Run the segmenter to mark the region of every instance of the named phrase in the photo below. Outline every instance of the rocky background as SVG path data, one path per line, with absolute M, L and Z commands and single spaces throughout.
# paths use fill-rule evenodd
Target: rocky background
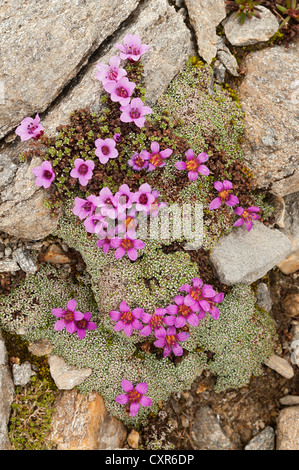
M 101 111 L 100 95 L 105 91 L 94 77 L 95 65 L 100 61 L 106 63 L 113 54 L 113 45 L 122 40 L 126 33 L 139 33 L 151 47 L 151 53 L 144 58 L 146 96 L 149 105 L 153 105 L 183 67 L 190 56 L 198 56 L 214 68 L 214 82 L 210 87 L 234 84 L 245 116 L 245 131 L 242 146 L 246 163 L 254 176 L 255 185 L 267 193 L 275 209 L 272 226 L 257 223 L 252 231 L 233 233 L 221 239 L 211 254 L 211 262 L 221 282 L 231 285 L 241 282 L 251 284 L 269 274 L 271 281 L 270 288 L 260 282 L 257 297 L 261 307 L 273 313 L 282 344 L 281 352 L 272 356 L 264 368 L 264 376 L 254 379 L 249 386 L 219 394 L 213 393 L 213 376 L 203 373 L 189 391 L 173 396 L 161 410 L 157 419 L 150 421 L 144 433 L 126 429 L 123 424 L 107 412 L 103 399 L 99 394 L 80 395 L 74 387 L 83 381 L 90 371 L 71 368 L 61 358 L 51 355 L 51 344 L 32 344 L 30 353 L 38 357 L 47 357 L 51 375 L 58 389 L 53 405 L 55 411 L 47 438 L 58 449 L 172 448 L 270 450 L 299 449 L 299 385 L 298 376 L 299 354 L 299 161 L 298 153 L 299 51 L 296 35 L 286 42 L 271 40 L 278 30 L 280 19 L 268 1 L 261 8 L 261 19 L 253 18 L 242 26 L 234 19 L 222 0 L 137 0 L 111 1 L 79 0 L 68 1 L 4 0 L 0 7 L 0 46 L 1 53 L 0 96 L 0 280 L 2 289 L 12 289 L 15 282 L 38 269 L 37 259 L 67 267 L 74 261 L 74 253 L 65 245 L 49 236 L 57 226 L 57 220 L 44 205 L 45 193 L 35 185 L 31 169 L 41 163 L 35 158 L 29 163 L 20 161 L 19 155 L 29 147 L 16 138 L 14 130 L 24 117 L 39 113 L 48 135 L 55 135 L 57 125 L 67 123 L 72 110 L 89 106 L 92 111 Z M 11 449 L 7 429 L 17 397 L 15 387 L 26 387 L 35 372 L 31 362 L 20 363 L 16 353 L 8 351 L 4 337 L 0 337 L 0 449 Z

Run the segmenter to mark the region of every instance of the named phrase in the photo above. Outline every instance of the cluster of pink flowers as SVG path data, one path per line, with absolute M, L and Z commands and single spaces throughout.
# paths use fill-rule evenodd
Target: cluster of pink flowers
M 239 200 L 236 196 L 232 194 L 233 186 L 231 182 L 227 180 L 222 181 L 224 182 L 217 181 L 214 183 L 214 187 L 219 193 L 217 197 L 212 200 L 209 206 L 209 209 L 212 210 L 218 209 L 223 203 L 228 206 L 233 207 L 239 204 Z M 247 230 L 247 231 L 251 231 L 253 224 L 253 220 L 259 219 L 259 215 L 256 213 L 260 211 L 260 208 L 256 206 L 251 206 L 246 209 L 237 206 L 234 210 L 235 214 L 239 216 L 239 219 L 232 225 L 235 227 L 241 226 L 244 222 Z
M 157 168 L 165 167 L 166 163 L 165 159 L 166 159 L 172 155 L 173 151 L 172 149 L 167 148 L 163 150 L 160 150 L 160 144 L 155 141 L 151 143 L 151 152 L 144 150 L 138 153 L 136 152 L 132 155 L 130 160 L 128 161 L 128 165 L 132 167 L 133 170 L 137 171 L 141 171 L 142 169 L 146 169 L 149 171 L 153 171 Z
M 159 201 L 159 192 L 156 190 L 152 190 L 149 184 L 145 183 L 140 186 L 138 191 L 132 192 L 127 184 L 121 185 L 118 191 L 114 195 L 108 187 L 104 187 L 100 192 L 98 196 L 92 195 L 84 199 L 76 196 L 73 211 L 82 221 L 88 233 L 98 234 L 99 239 L 96 246 L 103 249 L 104 254 L 108 252 L 110 248 L 115 249 L 115 256 L 118 260 L 126 254 L 132 262 L 138 258 L 138 250 L 144 249 L 145 243 L 137 238 L 136 229 L 138 225 L 138 215 L 141 213 L 146 216 L 156 217 L 160 209 L 166 206 L 167 204 Z
M 114 102 L 119 102 L 121 114 L 120 119 L 124 123 L 134 122 L 137 127 L 142 128 L 145 122 L 145 116 L 152 113 L 152 108 L 145 106 L 140 98 L 131 98 L 136 87 L 135 83 L 128 80 L 126 70 L 120 66 L 121 60 L 128 60 L 131 62 L 135 62 L 139 61 L 140 57 L 149 50 L 149 46 L 142 43 L 139 35 L 127 34 L 123 40 L 123 44 L 116 44 L 115 47 L 120 50 L 120 57 L 114 56 L 109 60 L 109 65 L 102 63 L 97 64 L 98 71 L 95 76 L 102 84 L 106 92 L 110 93 L 110 99 Z
M 185 284 L 180 287 L 178 291 L 187 291 L 187 296 L 178 295 L 174 297 L 175 304 L 170 305 L 165 308 L 157 308 L 152 315 L 139 308 L 131 309 L 125 300 L 119 306 L 119 310 L 113 310 L 109 312 L 110 317 L 112 321 L 116 322 L 114 329 L 117 332 L 123 330 L 126 336 L 130 337 L 134 330 L 137 330 L 141 336 L 148 336 L 153 333 L 156 338 L 154 345 L 159 348 L 163 348 L 163 357 L 168 357 L 172 351 L 175 356 L 182 356 L 183 349 L 180 343 L 189 339 L 189 332 L 176 330 L 184 327 L 188 324 L 195 327 L 199 325 L 199 321 L 204 318 L 208 312 L 215 321 L 221 314 L 217 305 L 223 301 L 224 297 L 224 293 L 217 293 L 211 285 L 204 284 L 200 278 L 192 278 L 192 285 Z
M 75 299 L 71 299 L 67 304 L 66 309 L 60 308 L 56 308 L 52 309 L 52 314 L 60 319 L 56 322 L 54 326 L 55 331 L 60 331 L 65 328 L 67 332 L 71 334 L 75 332 L 80 339 L 84 338 L 87 330 L 96 330 L 96 325 L 94 322 L 90 321 L 91 317 L 91 312 L 87 312 L 83 313 L 77 310 L 76 309 L 77 305 L 77 301 Z

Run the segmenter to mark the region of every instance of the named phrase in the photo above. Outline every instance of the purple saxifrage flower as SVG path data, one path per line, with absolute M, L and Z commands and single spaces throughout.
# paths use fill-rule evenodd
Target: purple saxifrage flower
M 154 333 L 157 339 L 154 343 L 155 346 L 159 348 L 164 348 L 163 357 L 167 357 L 172 352 L 177 356 L 182 356 L 183 350 L 179 342 L 187 340 L 190 335 L 186 332 L 181 332 L 177 333 L 176 329 L 173 325 L 166 329 L 160 329 Z
M 143 169 L 147 169 L 149 164 L 150 153 L 145 150 L 143 150 L 139 153 L 135 152 L 128 161 L 128 165 L 132 167 L 132 169 L 136 171 L 140 171 Z
M 119 133 L 115 133 L 113 137 L 114 141 L 118 143 L 119 142 L 122 140 L 121 135 Z
M 163 328 L 163 330 L 165 325 L 164 320 L 164 318 L 167 313 L 166 309 L 164 308 L 156 308 L 154 314 L 149 314 L 145 312 L 141 313 L 141 318 L 142 322 L 147 324 L 148 325 L 144 326 L 140 332 L 140 335 L 145 336 L 146 336 L 150 335 L 153 331 L 155 332 Z
M 110 99 L 114 102 L 119 102 L 120 106 L 125 106 L 129 104 L 131 97 L 136 86 L 135 82 L 130 82 L 127 77 L 124 77 L 119 80 L 120 81 L 108 83 L 104 86 L 106 92 L 110 93 Z
M 95 330 L 97 326 L 96 325 L 95 323 L 90 321 L 91 317 L 91 312 L 85 312 L 82 319 L 80 320 L 76 320 L 75 323 L 76 331 L 77 335 L 81 340 L 85 337 L 87 329 L 88 330 Z
M 145 245 L 143 241 L 136 238 L 136 233 L 133 231 L 128 231 L 123 238 L 117 238 L 111 241 L 111 246 L 116 249 L 115 254 L 116 259 L 121 259 L 126 253 L 131 261 L 135 261 L 138 256 L 138 250 L 143 249 Z
M 120 50 L 120 57 L 123 61 L 127 59 L 130 61 L 135 62 L 139 60 L 141 56 L 149 50 L 149 46 L 145 44 L 142 44 L 141 38 L 138 34 L 134 35 L 130 34 L 126 34 L 123 40 L 123 44 L 117 43 L 114 47 Z
M 235 227 L 240 226 L 244 223 L 245 223 L 247 231 L 248 231 L 252 230 L 253 222 L 251 221 L 259 219 L 260 216 L 256 213 L 260 211 L 260 208 L 256 206 L 251 206 L 246 209 L 239 207 L 235 208 L 234 211 L 240 218 L 232 225 Z
M 116 398 L 116 402 L 123 405 L 127 405 L 129 408 L 130 414 L 133 418 L 137 414 L 141 406 L 147 407 L 152 405 L 152 401 L 149 397 L 145 396 L 146 391 L 147 393 L 148 386 L 146 382 L 139 383 L 134 387 L 130 381 L 126 380 L 122 380 L 121 384 L 122 388 L 125 393 L 117 396 Z
M 79 158 L 77 158 L 74 162 L 75 168 L 71 169 L 70 176 L 74 178 L 78 178 L 79 180 L 80 185 L 85 186 L 87 185 L 93 174 L 93 170 L 95 165 L 93 161 L 92 160 L 88 160 L 84 161 L 83 159 Z
M 15 132 L 21 139 L 23 141 L 29 140 L 31 138 L 35 139 L 33 140 L 38 140 L 42 135 L 44 130 L 43 126 L 40 123 L 40 118 L 38 114 L 36 114 L 35 118 L 27 117 L 22 120 L 20 125 L 17 128 Z
M 188 149 L 185 153 L 186 158 L 186 162 L 182 161 L 175 162 L 175 167 L 179 170 L 188 170 L 188 177 L 190 181 L 195 181 L 198 177 L 200 173 L 205 176 L 209 176 L 209 170 L 207 166 L 202 164 L 208 160 L 209 156 L 205 153 L 201 153 L 196 157 L 192 149 Z
M 106 232 L 103 227 L 98 233 L 99 239 L 97 242 L 97 247 L 102 249 L 105 254 L 108 252 L 111 247 L 111 242 L 115 237 L 115 231 L 113 228 L 109 230 Z
M 114 331 L 119 332 L 117 331 L 123 330 L 127 337 L 130 337 L 134 329 L 141 330 L 143 326 L 139 319 L 140 319 L 141 315 L 143 312 L 143 308 L 136 308 L 131 310 L 126 301 L 121 302 L 119 307 L 119 311 L 111 310 L 109 313 L 111 320 L 117 322 L 114 327 Z
M 225 179 L 222 183 L 218 181 L 214 183 L 214 187 L 219 193 L 218 197 L 214 198 L 211 202 L 208 209 L 212 210 L 216 209 L 220 207 L 222 203 L 224 203 L 229 206 L 232 207 L 238 204 L 239 202 L 238 198 L 232 194 L 231 194 L 233 186 L 231 182 Z
M 203 311 L 208 313 L 210 306 L 208 300 L 215 296 L 218 293 L 209 285 L 204 284 L 200 278 L 192 278 L 192 286 L 187 284 L 183 285 L 179 288 L 179 291 L 185 291 L 189 294 L 185 297 L 187 299 L 195 301 L 198 307 L 198 311 L 204 310 Z
M 96 205 L 94 203 L 94 196 L 88 196 L 86 200 L 79 197 L 75 197 L 75 203 L 72 211 L 74 215 L 76 215 L 82 220 L 87 217 L 92 215 L 96 209 Z
M 95 213 L 85 219 L 84 224 L 85 228 L 88 233 L 93 233 L 98 234 L 105 227 L 107 227 L 107 223 L 104 216 L 100 213 Z
M 116 219 L 121 211 L 125 210 L 125 209 L 118 205 L 116 200 L 110 189 L 107 187 L 103 187 L 105 188 L 102 188 L 99 194 L 98 201 L 98 207 L 100 207 L 101 212 L 103 216 L 108 217 L 111 219 Z
M 75 299 L 71 299 L 67 304 L 66 309 L 56 308 L 52 309 L 52 314 L 60 319 L 55 323 L 54 327 L 55 331 L 59 331 L 65 328 L 68 333 L 72 334 L 76 329 L 76 322 L 81 320 L 84 318 L 84 314 L 76 310 L 77 302 Z
M 195 314 L 199 309 L 197 302 L 194 299 L 178 295 L 174 297 L 174 301 L 176 305 L 170 305 L 165 309 L 169 315 L 165 319 L 165 323 L 169 326 L 173 326 L 173 325 L 177 328 L 182 328 L 188 323 L 192 326 L 198 326 L 199 322 L 199 317 Z
M 105 84 L 116 82 L 128 74 L 124 68 L 120 68 L 120 64 L 121 60 L 118 56 L 112 56 L 109 62 L 109 65 L 102 63 L 98 63 L 95 67 L 99 70 L 94 77 L 102 82 L 103 86 L 107 85 Z
M 118 150 L 116 148 L 116 143 L 114 139 L 108 138 L 106 139 L 98 139 L 95 141 L 96 151 L 95 149 L 95 154 L 99 159 L 99 161 L 103 164 L 107 163 L 109 159 L 112 159 L 117 158 L 118 154 Z
M 120 109 L 121 113 L 120 120 L 125 123 L 131 122 L 135 123 L 137 127 L 142 128 L 145 122 L 145 115 L 152 113 L 152 109 L 148 106 L 144 106 L 142 100 L 139 98 L 133 98 L 129 104 L 125 106 L 121 106 Z
M 138 191 L 134 193 L 133 200 L 136 204 L 136 210 L 139 211 L 145 211 L 148 215 L 150 212 L 151 206 L 155 201 L 155 197 L 152 193 L 151 186 L 147 183 L 145 183 L 140 186 Z
M 122 184 L 114 197 L 114 200 L 116 204 L 120 210 L 119 212 L 122 212 L 122 208 L 127 209 L 131 208 L 133 203 L 133 194 L 127 184 Z
M 50 186 L 55 177 L 55 173 L 50 162 L 46 161 L 43 161 L 40 167 L 33 167 L 32 172 L 36 177 L 35 185 L 39 186 L 43 186 L 47 190 Z
M 173 152 L 174 151 L 168 148 L 164 150 L 160 151 L 160 147 L 159 143 L 155 141 L 151 143 L 151 152 L 149 160 L 149 165 L 148 170 L 151 171 L 155 170 L 157 168 L 165 166 L 166 163 L 164 159 L 168 158 Z

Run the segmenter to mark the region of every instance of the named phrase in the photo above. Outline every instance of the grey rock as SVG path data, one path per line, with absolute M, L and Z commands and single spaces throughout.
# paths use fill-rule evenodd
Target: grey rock
M 5 344 L 0 331 L 0 450 L 10 450 L 10 443 L 8 435 L 8 428 L 7 428 L 10 416 L 11 410 L 11 405 L 13 401 L 14 397 L 14 386 L 10 370 L 8 363 L 8 357 L 6 349 Z
M 216 28 L 226 16 L 226 12 L 225 3 L 221 0 L 184 0 L 188 11 L 188 15 L 195 32 L 199 54 L 209 65 L 217 52 L 217 39 Z
M 273 428 L 269 426 L 268 425 L 265 429 L 256 436 L 245 446 L 245 450 L 275 450 L 275 434 Z
M 235 448 L 232 443 L 223 431 L 214 413 L 209 406 L 202 406 L 196 413 L 194 421 L 192 425 L 192 429 L 191 436 L 193 441 L 194 449 L 201 450 L 231 450 Z
M 28 384 L 32 376 L 36 373 L 32 370 L 31 365 L 29 361 L 24 362 L 26 363 L 20 364 L 13 364 L 13 368 L 12 369 L 14 385 L 17 386 L 23 386 L 23 387 Z
M 294 192 L 296 193 L 289 194 L 283 198 L 284 203 L 284 207 L 282 225 L 281 230 L 284 234 L 288 236 L 292 244 L 292 253 L 285 260 L 278 264 L 279 269 L 285 274 L 289 274 L 293 273 L 299 269 L 299 192 Z
M 234 13 L 232 14 L 223 22 L 224 30 L 226 37 L 231 44 L 235 46 L 245 46 L 267 41 L 278 31 L 279 23 L 274 14 L 268 9 L 262 6 L 258 6 L 260 18 L 254 17 L 254 16 L 250 19 L 246 19 L 244 24 L 240 25 L 239 19 L 235 17 Z
M 107 413 L 105 416 L 97 436 L 98 445 L 97 446 L 97 450 L 118 449 L 122 447 L 126 439 L 127 435 L 127 431 L 125 427 L 122 422 L 115 417 Z
M 228 47 L 226 46 L 225 41 L 223 37 L 218 37 L 217 42 L 217 57 L 230 74 L 237 77 L 239 75 L 238 70 L 239 66 L 237 61 L 235 57 L 230 51 Z
M 47 340 L 40 340 L 29 344 L 28 347 L 29 352 L 38 357 L 48 355 L 52 352 L 53 348 L 53 345 Z
M 244 135 L 242 147 L 246 164 L 254 176 L 253 180 L 256 187 L 267 189 L 272 193 L 282 197 L 299 191 L 299 169 L 298 165 L 299 143 L 298 125 L 299 93 L 298 67 L 299 57 L 299 43 L 298 39 L 288 47 L 277 46 L 250 53 L 243 62 L 243 66 L 246 71 L 246 75 L 238 90 L 240 102 L 245 113 L 244 122 Z
M 13 260 L 9 259 L 1 259 L 0 262 L 0 272 L 14 272 L 20 270 L 20 268 L 18 264 Z
M 294 376 L 294 372 L 292 367 L 285 359 L 273 354 L 268 360 L 265 364 L 267 366 L 274 370 L 279 374 L 288 379 L 290 379 Z
M 101 45 L 104 40 L 115 32 L 122 23 L 138 5 L 139 0 L 104 0 L 100 2 L 96 0 L 75 0 L 71 3 L 67 0 L 41 0 L 37 3 L 33 0 L 29 0 L 24 3 L 22 0 L 5 0 L 0 7 L 0 38 L 1 62 L 0 79 L 4 84 L 5 100 L 1 107 L 0 138 L 6 134 L 25 117 L 45 110 L 64 88 L 77 74 L 93 52 Z
M 48 361 L 49 366 L 51 375 L 58 389 L 63 390 L 71 390 L 76 386 L 82 383 L 86 378 L 90 376 L 92 372 L 92 368 L 84 368 L 86 369 L 71 366 L 66 363 L 62 357 L 57 356 L 49 356 Z
M 250 284 L 261 278 L 279 262 L 286 258 L 291 251 L 291 243 L 289 239 L 278 230 L 269 228 L 258 221 L 254 221 L 252 229 L 248 232 L 244 226 L 234 229 L 229 235 L 222 237 L 212 250 L 210 259 L 220 280 L 225 284 L 230 285 L 241 283 Z
M 100 102 L 101 95 L 106 94 L 101 84 L 95 77 L 97 63 L 109 63 L 110 57 L 120 54 L 113 44 L 121 42 L 127 33 L 140 35 L 143 42 L 149 44 L 150 50 L 141 58 L 144 65 L 144 87 L 146 91 L 146 101 L 149 106 L 154 105 L 158 99 L 166 90 L 170 82 L 184 66 L 189 56 L 195 53 L 193 47 L 191 35 L 181 15 L 176 12 L 174 7 L 170 5 L 167 0 L 151 0 L 141 4 L 138 10 L 130 22 L 129 26 L 121 30 L 111 43 L 106 47 L 101 56 L 90 62 L 83 76 L 76 86 L 71 89 L 68 94 L 52 107 L 43 122 L 48 134 L 54 134 L 58 124 L 68 124 L 70 113 L 74 110 L 89 106 L 92 112 L 101 112 L 103 106 Z
M 220 84 L 222 84 L 225 80 L 226 71 L 226 67 L 222 64 L 220 60 L 217 59 L 214 63 L 213 65 L 214 75 L 215 81 Z
M 19 248 L 13 252 L 13 258 L 18 264 L 23 271 L 30 274 L 34 274 L 37 270 L 37 265 L 30 252 L 22 248 Z
M 277 421 L 277 429 L 276 450 L 299 450 L 299 406 L 292 406 L 284 409 L 280 411 Z
M 269 290 L 266 284 L 264 283 L 260 283 L 257 288 L 257 302 L 258 306 L 265 310 L 265 311 L 270 312 L 270 311 L 272 307 L 272 302 Z
M 289 395 L 282 397 L 279 401 L 281 405 L 286 406 L 292 406 L 299 405 L 299 396 Z

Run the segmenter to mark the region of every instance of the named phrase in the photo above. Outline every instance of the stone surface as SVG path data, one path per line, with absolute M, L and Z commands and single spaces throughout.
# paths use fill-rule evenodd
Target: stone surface
M 38 240 L 44 238 L 56 228 L 57 224 L 57 217 L 53 217 L 50 212 L 44 205 L 44 201 L 46 196 L 46 192 L 35 184 L 35 177 L 32 172 L 33 167 L 40 166 L 41 160 L 34 156 L 31 161 L 15 164 L 18 160 L 18 156 L 24 149 L 24 145 L 17 144 L 5 149 L 0 156 L 0 162 L 2 162 L 2 157 L 4 154 L 4 163 L 8 158 L 12 163 L 12 170 L 9 175 L 2 179 L 2 186 L 0 198 L 0 230 L 10 235 L 31 240 Z
M 71 259 L 64 253 L 58 245 L 52 244 L 48 247 L 48 248 L 44 255 L 42 255 L 42 259 L 43 261 L 52 263 L 57 264 L 63 264 L 70 263 Z
M 245 227 L 235 228 L 229 235 L 222 237 L 211 252 L 211 261 L 221 282 L 230 285 L 241 283 L 250 284 L 261 278 L 279 262 L 286 258 L 291 250 L 291 243 L 289 239 L 278 230 L 268 228 L 259 221 L 255 221 L 252 228 L 248 233 Z
M 283 303 L 283 307 L 286 314 L 292 317 L 294 317 L 299 316 L 299 294 L 288 294 L 284 300 Z
M 267 366 L 274 370 L 285 378 L 290 379 L 294 376 L 294 372 L 292 367 L 285 359 L 273 354 L 265 364 Z
M 209 64 L 216 55 L 217 51 L 217 39 L 216 28 L 226 16 L 226 12 L 225 3 L 221 0 L 184 0 L 188 11 L 188 15 L 195 32 L 198 50 L 199 55 Z
M 11 405 L 13 401 L 14 395 L 14 386 L 8 362 L 8 357 L 6 349 L 5 344 L 0 331 L 0 450 L 10 450 L 10 443 L 8 435 L 8 430 L 7 428 L 10 416 L 11 410 Z
M 37 266 L 36 262 L 32 257 L 29 251 L 24 249 L 25 248 L 19 248 L 13 252 L 13 258 L 24 272 L 31 274 L 34 274 L 37 270 Z
M 226 45 L 225 43 L 225 39 L 222 37 L 217 37 L 217 56 L 218 60 L 222 63 L 226 70 L 232 75 L 237 77 L 239 75 L 238 73 L 238 69 L 239 67 L 236 59 L 229 49 Z
M 192 428 L 191 436 L 193 441 L 194 449 L 201 450 L 231 450 L 235 448 L 232 443 L 223 431 L 215 415 L 209 406 L 202 406 L 196 413 Z
M 170 82 L 182 69 L 190 55 L 195 54 L 192 43 L 191 34 L 185 24 L 182 16 L 176 12 L 174 7 L 169 5 L 168 0 L 151 0 L 142 3 L 140 7 L 130 22 L 130 26 L 120 31 L 113 40 L 103 51 L 101 56 L 90 62 L 84 74 L 75 86 L 70 90 L 68 94 L 52 107 L 43 122 L 48 134 L 54 134 L 56 127 L 60 124 L 65 124 L 69 122 L 69 115 L 75 109 L 84 108 L 88 105 L 93 112 L 100 112 L 103 106 L 100 102 L 100 98 L 105 92 L 100 82 L 95 78 L 96 64 L 100 62 L 107 63 L 113 55 L 119 55 L 119 51 L 114 48 L 114 44 L 122 41 L 126 33 L 139 34 L 144 42 L 150 45 L 150 50 L 141 58 L 144 65 L 144 87 L 146 91 L 146 100 L 148 105 L 152 106 L 167 88 Z
M 239 96 L 242 108 L 245 112 L 244 124 L 245 129 L 242 147 L 247 165 L 254 175 L 254 181 L 257 187 L 269 189 L 272 193 L 282 196 L 299 191 L 299 168 L 298 164 L 299 142 L 298 124 L 299 114 L 299 81 L 298 77 L 299 45 L 298 40 L 287 48 L 280 46 L 276 46 L 248 54 L 243 65 L 246 71 L 246 75 L 239 88 Z
M 49 355 L 53 349 L 53 345 L 47 340 L 40 340 L 29 344 L 28 347 L 29 352 L 36 356 L 42 356 Z
M 282 397 L 279 401 L 281 405 L 286 406 L 292 406 L 299 405 L 299 396 L 289 395 Z
M 269 290 L 266 284 L 264 283 L 260 283 L 257 288 L 257 303 L 259 307 L 264 309 L 265 311 L 270 312 L 270 311 L 272 307 L 272 302 Z
M 276 449 L 275 448 L 275 434 L 273 428 L 269 426 L 268 425 L 265 429 L 256 436 L 245 446 L 245 450 L 267 450 L 267 451 Z
M 277 431 L 276 450 L 299 450 L 299 406 L 294 406 L 283 409 L 279 414 L 277 422 Z
M 127 441 L 130 447 L 134 449 L 138 449 L 139 442 L 140 436 L 140 435 L 137 431 L 133 429 L 130 433 L 127 438 Z
M 283 198 L 284 204 L 284 209 L 282 219 L 282 224 L 281 231 L 287 235 L 290 239 L 292 244 L 292 253 L 284 260 L 278 264 L 279 269 L 285 274 L 289 274 L 293 273 L 299 269 L 299 192 L 294 192 L 296 193 L 289 194 Z
M 80 394 L 75 390 L 63 392 L 55 401 L 54 405 L 55 409 L 51 424 L 51 429 L 48 438 L 57 446 L 57 450 L 99 450 L 107 448 L 106 445 L 109 444 L 111 449 L 121 448 L 126 438 L 127 433 L 125 428 L 120 421 L 108 414 L 102 397 L 98 393 Z
M 10 259 L 3 259 L 1 260 L 0 261 L 0 272 L 12 272 L 20 270 L 20 268 L 19 266 L 14 260 Z
M 5 0 L 0 7 L 0 40 L 1 60 L 0 81 L 4 82 L 5 102 L 1 106 L 0 139 L 20 122 L 24 117 L 44 111 L 70 81 L 74 78 L 93 52 L 99 47 L 104 40 L 115 32 L 122 23 L 138 5 L 139 0 L 104 0 L 100 2 L 96 0 L 75 0 L 71 3 L 67 0 L 40 0 L 37 4 L 36 0 L 27 0 L 24 4 L 22 0 Z
M 20 364 L 13 364 L 13 368 L 12 369 L 14 385 L 17 386 L 24 386 L 28 384 L 31 378 L 35 373 L 36 372 L 32 371 L 31 365 L 29 361 L 24 362 L 26 363 Z
M 240 25 L 239 18 L 236 18 L 234 13 L 229 16 L 223 23 L 225 35 L 230 43 L 235 46 L 245 46 L 267 41 L 278 31 L 279 23 L 274 14 L 268 9 L 260 5 L 258 7 L 260 18 L 252 16 L 251 19 L 246 19 L 243 25 Z
M 92 369 L 90 368 L 83 369 L 71 366 L 66 363 L 62 357 L 56 356 L 49 356 L 48 361 L 51 375 L 58 389 L 63 390 L 72 390 L 75 386 L 80 384 L 92 373 Z

